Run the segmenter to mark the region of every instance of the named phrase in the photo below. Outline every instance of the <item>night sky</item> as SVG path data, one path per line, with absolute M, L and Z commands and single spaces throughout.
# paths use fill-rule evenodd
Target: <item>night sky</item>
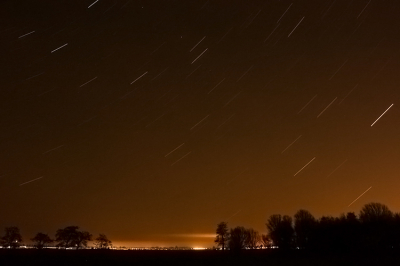
M 252 1 L 176 0 L 22 1 L 7 0 L 0 3 L 1 88 L 0 93 L 0 195 L 0 230 L 7 226 L 18 226 L 26 243 L 39 231 L 54 236 L 56 230 L 73 224 L 94 234 L 105 233 L 116 245 L 139 246 L 175 246 L 212 247 L 216 224 L 227 220 L 229 227 L 240 225 L 266 233 L 266 221 L 271 214 L 293 214 L 302 207 L 317 217 L 359 211 L 363 205 L 372 201 L 384 203 L 393 211 L 400 211 L 400 113 L 398 107 L 400 100 L 400 2 L 396 0 L 311 0 L 293 1 L 279 0 Z

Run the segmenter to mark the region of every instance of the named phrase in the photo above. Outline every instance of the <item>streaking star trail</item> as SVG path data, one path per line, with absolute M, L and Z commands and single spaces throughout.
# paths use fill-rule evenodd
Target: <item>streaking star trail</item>
M 25 185 L 29 183 L 33 182 L 42 178 L 43 178 L 43 176 L 38 178 L 37 178 L 23 183 L 18 186 L 20 186 Z
M 346 207 L 349 207 L 354 203 L 366 193 L 372 188 L 372 186 L 370 187 L 365 191 L 358 197 L 352 202 Z
M 312 159 L 305 165 L 297 172 L 293 175 L 295 176 L 299 173 L 305 168 L 313 161 L 314 161 L 316 157 L 315 157 Z
M 395 104 L 392 104 L 377 118 L 371 125 L 371 128 L 385 113 Z

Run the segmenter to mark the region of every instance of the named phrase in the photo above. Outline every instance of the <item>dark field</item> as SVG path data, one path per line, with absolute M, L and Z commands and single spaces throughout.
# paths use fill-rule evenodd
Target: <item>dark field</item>
M 298 251 L 294 251 L 286 253 L 262 250 L 244 251 L 237 256 L 228 252 L 214 251 L 125 251 L 107 250 L 103 251 L 95 250 L 81 250 L 77 251 L 69 250 L 0 250 L 0 265 L 43 265 L 111 265 L 278 265 L 282 266 L 289 265 L 350 265 L 354 266 L 359 265 L 400 265 L 400 251 L 390 251 L 349 253 L 317 253 Z

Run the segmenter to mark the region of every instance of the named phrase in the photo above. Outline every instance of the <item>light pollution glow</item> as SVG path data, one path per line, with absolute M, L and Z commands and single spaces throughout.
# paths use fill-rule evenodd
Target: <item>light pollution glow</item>
M 160 240 L 165 238 L 170 240 L 164 240 L 157 241 L 145 240 L 140 241 L 119 240 L 113 241 L 113 246 L 118 247 L 125 246 L 123 247 L 130 248 L 141 247 L 145 248 L 156 247 L 176 247 L 174 246 L 183 247 L 195 247 L 198 249 L 211 248 L 214 244 L 215 234 L 210 233 L 206 233 L 202 234 L 170 234 L 157 236 Z

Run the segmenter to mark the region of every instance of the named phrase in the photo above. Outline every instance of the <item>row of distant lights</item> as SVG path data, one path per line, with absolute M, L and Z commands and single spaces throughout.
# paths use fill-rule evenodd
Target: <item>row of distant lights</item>
M 148 248 L 127 248 L 123 250 L 152 250 L 154 249 Z M 196 248 L 192 248 L 192 250 L 207 250 L 207 248 L 199 247 L 194 247 Z M 32 248 L 34 247 L 23 246 L 18 247 L 21 249 L 27 249 Z M 55 247 L 46 247 L 49 249 L 58 249 Z M 273 249 L 279 248 L 276 246 L 269 247 Z M 167 248 L 163 248 L 165 249 L 156 249 L 159 250 L 171 250 Z M 1 247 L 4 249 L 11 248 L 10 246 L 6 247 Z M 119 248 L 110 248 L 113 250 L 119 250 Z M 72 249 L 76 249 L 74 248 L 67 248 L 67 250 Z M 263 249 L 262 247 L 261 249 Z

